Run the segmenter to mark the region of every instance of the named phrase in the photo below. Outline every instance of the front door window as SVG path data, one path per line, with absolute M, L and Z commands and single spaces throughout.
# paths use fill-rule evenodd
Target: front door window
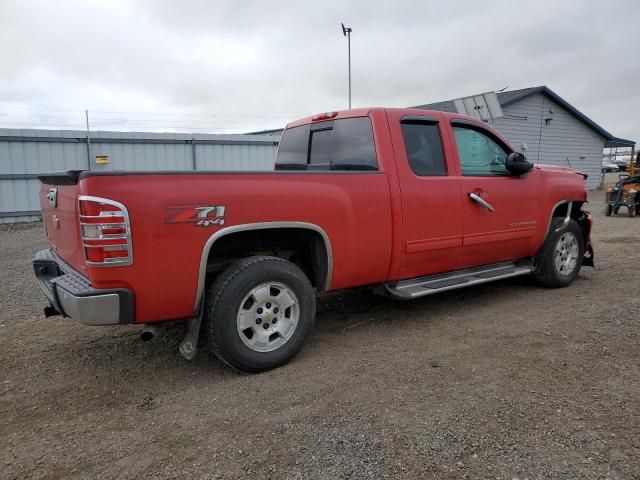
M 510 175 L 505 166 L 508 153 L 503 147 L 487 135 L 479 130 L 458 126 L 453 126 L 462 172 L 464 176 Z

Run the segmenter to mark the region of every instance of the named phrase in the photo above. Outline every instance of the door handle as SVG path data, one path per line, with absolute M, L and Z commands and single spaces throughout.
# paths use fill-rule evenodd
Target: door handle
M 482 207 L 486 209 L 491 212 L 495 212 L 495 208 L 490 204 L 484 200 L 481 196 L 474 192 L 469 192 L 468 194 L 468 198 L 469 198 L 477 203 Z

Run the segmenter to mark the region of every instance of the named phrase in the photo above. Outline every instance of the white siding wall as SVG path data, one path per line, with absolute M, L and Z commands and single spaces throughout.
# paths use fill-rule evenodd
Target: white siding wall
M 599 186 L 604 139 L 577 119 L 573 115 L 545 96 L 537 94 L 504 108 L 505 116 L 494 121 L 493 126 L 509 140 L 515 148 L 522 149 L 523 142 L 527 144 L 526 156 L 531 162 L 567 166 L 571 166 L 589 175 L 586 188 L 593 189 Z M 544 124 L 547 117 L 552 119 L 549 125 Z M 580 159 L 581 155 L 587 158 Z

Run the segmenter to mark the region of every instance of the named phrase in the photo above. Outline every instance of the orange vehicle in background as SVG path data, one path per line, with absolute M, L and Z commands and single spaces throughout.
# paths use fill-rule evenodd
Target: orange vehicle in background
M 606 206 L 605 215 L 610 216 L 613 214 L 618 214 L 620 207 L 625 207 L 627 211 L 628 216 L 633 217 L 640 212 L 640 173 L 634 174 L 621 174 L 618 181 L 613 187 L 606 188 Z M 630 167 L 630 171 L 634 171 L 634 167 Z M 640 172 L 640 168 L 635 170 Z

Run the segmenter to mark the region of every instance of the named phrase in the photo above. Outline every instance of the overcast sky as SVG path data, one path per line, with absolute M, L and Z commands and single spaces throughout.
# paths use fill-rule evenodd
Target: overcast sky
M 352 27 L 353 106 L 406 106 L 438 101 L 507 87 L 513 89 L 545 84 L 616 136 L 640 141 L 640 1 L 403 1 L 248 1 L 166 0 L 50 1 L 0 0 L 0 126 L 66 128 L 83 128 L 85 108 L 89 109 L 92 129 L 200 131 L 224 132 L 278 127 L 295 118 L 347 107 L 347 41 L 341 34 L 340 21 Z

